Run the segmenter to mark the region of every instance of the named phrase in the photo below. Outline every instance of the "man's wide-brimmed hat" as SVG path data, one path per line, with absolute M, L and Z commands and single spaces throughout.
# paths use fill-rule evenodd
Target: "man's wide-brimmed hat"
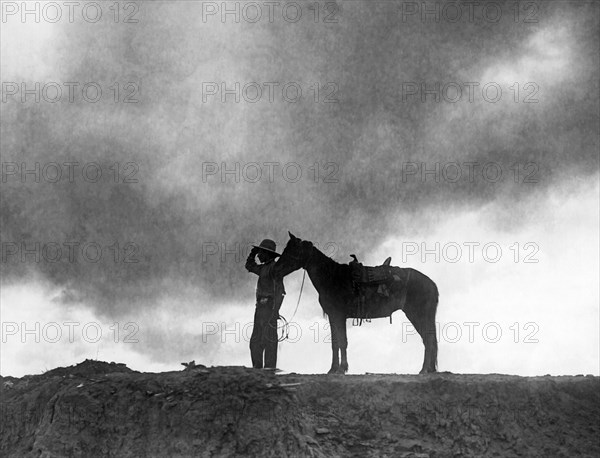
M 280 256 L 280 254 L 275 251 L 276 249 L 276 243 L 272 240 L 268 239 L 264 239 L 260 244 L 259 246 L 253 245 L 254 247 L 278 256 Z

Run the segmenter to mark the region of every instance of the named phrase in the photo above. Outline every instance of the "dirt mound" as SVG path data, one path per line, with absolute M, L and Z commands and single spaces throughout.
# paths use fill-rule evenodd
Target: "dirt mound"
M 0 455 L 17 457 L 100 456 L 148 457 L 235 456 L 373 456 L 420 457 L 489 456 L 600 456 L 600 379 L 596 377 L 523 377 L 496 375 L 458 375 L 445 373 L 425 376 L 381 375 L 342 376 L 278 374 L 239 367 L 196 367 L 191 370 L 153 374 L 135 372 L 122 365 L 89 360 L 69 368 L 58 368 L 41 375 L 14 379 L 2 384 Z
M 110 373 L 121 372 L 133 372 L 125 364 L 112 362 L 108 363 L 101 361 L 87 359 L 84 361 L 76 365 L 63 368 L 62 367 L 51 370 L 43 374 L 46 376 L 87 376 L 101 375 Z

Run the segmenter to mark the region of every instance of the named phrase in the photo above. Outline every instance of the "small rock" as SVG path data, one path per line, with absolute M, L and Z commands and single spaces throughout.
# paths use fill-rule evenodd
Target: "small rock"
M 310 436 L 305 436 L 305 440 L 306 442 L 311 444 L 318 445 L 318 443 L 315 439 Z
M 316 428 L 316 433 L 319 434 L 329 434 L 330 432 L 331 431 L 327 428 Z

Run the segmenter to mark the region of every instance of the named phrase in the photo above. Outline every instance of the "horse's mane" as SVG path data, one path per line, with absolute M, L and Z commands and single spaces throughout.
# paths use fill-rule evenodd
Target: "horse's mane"
M 323 253 L 319 249 L 313 245 L 312 248 L 312 256 L 316 257 L 318 262 L 327 269 L 332 277 L 347 278 L 350 274 L 350 266 L 347 264 L 343 264 L 339 263 Z

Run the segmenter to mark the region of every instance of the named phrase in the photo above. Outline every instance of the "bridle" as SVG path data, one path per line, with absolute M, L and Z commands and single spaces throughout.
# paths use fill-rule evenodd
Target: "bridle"
M 299 262 L 299 268 L 307 269 L 306 268 L 306 266 L 312 258 L 314 251 L 314 246 L 310 241 L 310 249 L 308 255 L 304 261 L 301 256 L 297 256 L 293 254 L 289 254 L 286 256 L 288 256 L 295 261 Z

